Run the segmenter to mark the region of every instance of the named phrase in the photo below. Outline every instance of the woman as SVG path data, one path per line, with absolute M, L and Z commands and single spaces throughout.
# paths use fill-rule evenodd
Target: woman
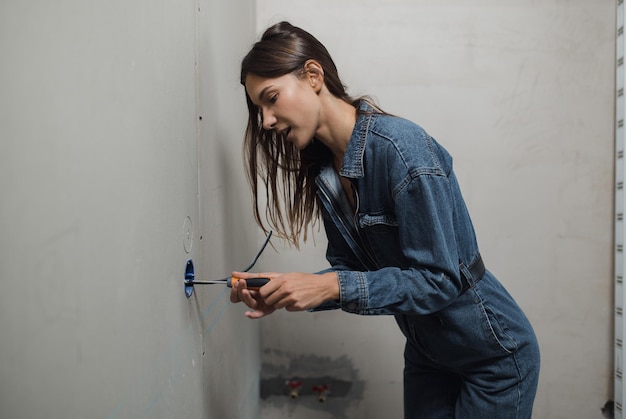
M 539 369 L 539 349 L 532 327 L 517 304 L 482 262 L 472 224 L 453 171 L 451 155 L 420 127 L 404 119 L 386 114 L 365 98 L 353 99 L 346 92 L 327 49 L 309 33 L 284 21 L 269 28 L 242 61 L 241 82 L 245 87 L 249 118 L 245 139 L 248 173 L 256 203 L 255 215 L 258 223 L 265 229 L 260 213 L 257 178 L 261 178 L 266 190 L 267 216 L 271 227 L 297 246 L 308 226 L 321 216 L 328 239 L 327 258 L 333 268 L 318 274 L 233 272 L 233 276 L 247 278 L 262 275 L 272 280 L 257 291 L 246 289 L 244 281 L 237 281 L 231 293 L 231 302 L 242 301 L 253 310 L 246 313 L 249 318 L 260 318 L 282 308 L 291 311 L 339 308 L 345 311 L 365 315 L 394 315 L 406 339 L 404 389 L 405 418 L 530 418 L 537 385 Z

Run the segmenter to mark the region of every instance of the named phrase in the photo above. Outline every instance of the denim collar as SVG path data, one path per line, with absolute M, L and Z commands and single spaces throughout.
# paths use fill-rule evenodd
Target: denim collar
M 368 131 L 376 116 L 375 109 L 365 101 L 363 99 L 358 106 L 357 119 L 343 159 L 342 167 L 340 173 L 341 176 L 349 178 L 362 178 L 364 175 L 364 164 L 363 162 L 367 136 Z

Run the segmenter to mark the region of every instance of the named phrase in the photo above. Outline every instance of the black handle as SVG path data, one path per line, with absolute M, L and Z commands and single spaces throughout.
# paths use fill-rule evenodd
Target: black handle
M 241 279 L 245 281 L 248 289 L 257 290 L 266 284 L 270 281 L 270 278 L 264 277 L 253 277 L 255 278 Z M 232 287 L 233 280 L 232 278 L 226 282 L 228 287 Z M 239 279 L 234 278 L 238 281 Z

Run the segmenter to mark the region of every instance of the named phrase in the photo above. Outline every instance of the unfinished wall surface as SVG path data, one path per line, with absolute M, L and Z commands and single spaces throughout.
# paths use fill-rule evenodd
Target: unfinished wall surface
M 474 221 L 486 266 L 499 277 L 525 310 L 534 325 L 542 351 L 542 369 L 534 415 L 536 419 L 602 418 L 600 409 L 612 395 L 612 236 L 615 49 L 615 1 L 575 1 L 427 0 L 294 2 L 285 0 L 257 1 L 257 32 L 284 18 L 310 31 L 325 44 L 336 61 L 341 75 L 352 95 L 372 94 L 386 111 L 416 120 L 454 155 L 457 174 Z M 402 337 L 392 318 L 363 318 L 339 312 L 309 314 L 279 312 L 262 321 L 262 378 L 269 384 L 275 376 L 325 377 L 353 380 L 355 390 L 334 398 L 331 393 L 323 405 L 310 396 L 291 400 L 287 391 L 281 396 L 269 395 L 262 401 L 262 418 L 402 418 Z M 324 267 L 325 238 L 321 231 L 300 253 L 278 246 L 280 253 L 261 262 L 266 271 L 314 271 Z
M 0 3 L 0 200 L 0 417 L 14 419 L 53 418 L 257 418 L 259 389 L 258 325 L 244 320 L 241 307 L 230 305 L 225 286 L 198 287 L 189 299 L 184 294 L 183 279 L 187 259 L 193 259 L 197 277 L 220 278 L 247 263 L 256 250 L 254 226 L 249 220 L 249 200 L 241 173 L 241 142 L 246 112 L 237 81 L 239 59 L 254 37 L 252 29 L 254 6 L 250 1 L 205 0 L 165 1 L 10 1 Z

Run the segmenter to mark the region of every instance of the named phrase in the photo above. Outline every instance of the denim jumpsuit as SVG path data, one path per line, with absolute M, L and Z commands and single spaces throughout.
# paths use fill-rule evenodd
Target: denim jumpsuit
M 538 381 L 540 359 L 538 344 L 532 327 L 521 309 L 492 273 L 482 265 L 474 229 L 452 168 L 452 159 L 445 149 L 416 124 L 401 118 L 376 113 L 363 101 L 344 157 L 340 175 L 351 181 L 355 208 L 349 203 L 336 171 L 331 165 L 322 168 L 316 180 L 328 245 L 326 258 L 338 275 L 341 299 L 321 305 L 317 310 L 338 308 L 348 312 L 364 315 L 393 315 L 406 338 L 404 378 L 404 410 L 406 419 L 429 418 L 491 419 L 530 418 Z

